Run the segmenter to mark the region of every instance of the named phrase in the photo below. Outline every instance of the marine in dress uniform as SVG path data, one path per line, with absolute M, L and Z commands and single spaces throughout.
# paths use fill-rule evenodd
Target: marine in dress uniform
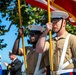
M 49 58 L 48 51 L 47 51 L 43 53 L 37 53 L 35 49 L 36 48 L 36 44 L 40 36 L 43 32 L 43 31 L 46 29 L 40 26 L 34 25 L 30 25 L 26 28 L 28 28 L 30 32 L 29 34 L 29 38 L 28 42 L 32 45 L 31 47 L 27 46 L 26 45 L 27 55 L 27 64 L 26 75 L 45 75 L 44 72 L 45 74 L 44 70 L 45 71 L 47 67 L 47 70 L 48 68 L 47 73 L 46 75 L 50 75 L 49 66 Z M 15 46 L 15 47 L 14 46 L 15 49 L 11 50 L 14 51 L 12 52 L 19 55 L 23 55 L 23 49 L 21 48 L 18 50 L 19 49 L 15 48 L 16 46 L 17 48 L 19 44 L 19 37 L 21 33 L 20 31 L 18 38 L 16 39 Z
M 42 49 L 43 47 L 47 45 L 48 44 L 44 44 L 45 42 L 46 35 L 48 34 L 49 30 L 52 30 L 57 34 L 56 37 L 54 37 L 52 41 L 53 45 L 53 58 L 54 64 L 53 62 L 54 70 L 55 74 L 58 75 L 76 75 L 76 43 L 75 39 L 76 41 L 76 36 L 67 32 L 65 26 L 66 28 L 66 20 L 69 16 L 68 13 L 61 11 L 53 11 L 51 16 L 52 18 L 51 23 L 47 23 L 46 26 L 46 28 L 44 32 L 41 36 L 41 37 L 38 42 L 36 46 L 36 50 L 38 53 L 42 51 L 42 52 L 46 51 L 46 48 Z
M 22 63 L 16 56 L 16 55 L 11 52 L 9 52 L 9 56 L 12 61 L 13 62 L 9 63 L 4 62 L 4 63 L 7 67 L 8 71 L 9 71 L 10 75 L 22 75 L 22 71 L 21 73 L 22 67 Z

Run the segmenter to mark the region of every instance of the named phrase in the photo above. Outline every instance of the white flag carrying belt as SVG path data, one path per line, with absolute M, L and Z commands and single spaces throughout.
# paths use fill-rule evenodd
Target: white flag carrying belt
M 38 59 L 36 67 L 34 73 L 34 75 L 39 75 L 46 69 L 44 68 L 43 68 L 39 70 L 41 60 L 42 56 L 42 53 L 39 53 L 38 55 Z
M 65 57 L 67 48 L 68 46 L 68 42 L 71 35 L 72 34 L 68 34 L 65 40 L 63 49 L 62 54 L 60 61 L 59 67 L 57 73 L 58 75 L 64 73 L 68 72 L 72 72 L 73 70 L 74 69 L 63 70 L 63 68 L 64 68 L 70 64 L 71 63 L 73 62 L 72 59 L 71 59 L 65 63 L 64 62 Z M 68 63 L 69 61 L 70 63 Z M 64 64 L 63 65 L 63 63 L 64 63 Z
M 61 70 L 62 68 L 62 66 L 64 62 L 65 57 L 68 44 L 69 39 L 71 34 L 68 34 L 65 40 L 63 49 L 62 54 L 60 61 L 59 68 L 58 70 Z

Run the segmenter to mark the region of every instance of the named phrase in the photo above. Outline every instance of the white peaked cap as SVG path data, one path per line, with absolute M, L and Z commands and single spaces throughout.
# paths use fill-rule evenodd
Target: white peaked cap
M 36 25 L 29 25 L 27 28 L 30 30 L 35 30 L 43 32 L 45 29 L 44 27 Z
M 11 51 L 9 51 L 9 55 L 13 54 L 13 52 Z
M 69 16 L 67 12 L 61 11 L 52 11 L 51 14 L 51 18 L 60 18 L 67 19 Z

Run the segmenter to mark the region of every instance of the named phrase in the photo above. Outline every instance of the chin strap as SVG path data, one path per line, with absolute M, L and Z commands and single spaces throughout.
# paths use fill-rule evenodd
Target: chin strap
M 62 17 L 62 21 L 60 29 L 59 28 L 58 32 L 55 33 L 57 33 L 61 30 L 63 22 L 63 18 Z
M 41 61 L 42 55 L 42 53 L 39 53 L 38 58 L 37 64 L 34 72 L 34 75 L 39 75 L 44 72 L 45 68 L 43 68 L 39 70 Z

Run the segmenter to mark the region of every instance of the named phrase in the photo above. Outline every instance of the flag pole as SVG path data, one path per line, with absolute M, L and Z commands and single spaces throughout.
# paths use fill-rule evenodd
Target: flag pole
M 53 32 L 49 31 L 50 43 L 49 55 L 50 65 L 50 69 L 53 73 L 53 56 L 52 43 L 52 33 Z M 50 13 L 51 15 L 50 8 L 50 0 L 48 0 L 48 22 L 51 22 L 51 16 Z
M 27 64 L 26 57 L 26 53 L 24 43 L 24 33 L 22 36 L 22 45 L 24 57 L 24 62 L 25 68 L 27 68 Z M 22 27 L 22 20 L 20 8 L 20 0 L 18 0 L 18 7 L 19 15 L 20 23 L 20 27 Z

